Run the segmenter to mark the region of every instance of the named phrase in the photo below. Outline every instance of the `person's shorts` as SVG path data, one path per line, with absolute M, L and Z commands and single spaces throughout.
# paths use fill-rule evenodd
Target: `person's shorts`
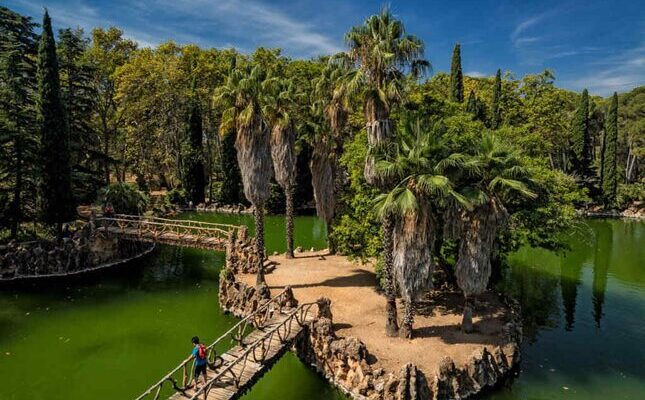
M 196 378 L 201 374 L 207 375 L 206 374 L 206 372 L 207 364 L 204 364 L 200 365 L 195 365 L 194 373 L 194 377 Z

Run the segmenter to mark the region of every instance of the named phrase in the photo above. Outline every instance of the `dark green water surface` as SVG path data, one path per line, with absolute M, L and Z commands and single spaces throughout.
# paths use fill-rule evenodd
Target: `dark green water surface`
M 559 255 L 543 250 L 524 248 L 510 258 L 512 266 L 506 277 L 505 286 L 521 301 L 524 317 L 524 339 L 520 374 L 509 386 L 486 397 L 493 400 L 537 399 L 644 399 L 645 393 L 645 222 L 610 220 L 588 220 L 589 230 L 577 233 L 570 238 L 571 251 Z
M 217 283 L 219 271 L 224 262 L 224 253 L 166 246 L 162 246 L 150 256 L 111 270 L 76 279 L 23 284 L 0 288 L 0 400 L 19 400 L 133 399 L 185 358 L 191 350 L 190 337 L 198 334 L 205 342 L 211 342 L 236 323 L 237 319 L 220 312 L 217 297 Z M 324 380 L 304 365 L 294 355 L 287 353 L 248 395 L 245 399 L 344 399 L 341 395 Z M 325 248 L 325 226 L 314 217 L 298 217 L 296 246 Z M 283 217 L 267 217 L 267 248 L 271 251 L 284 251 Z M 252 218 L 206 214 L 182 216 L 235 224 L 252 223 Z
M 78 279 L 0 287 L 0 400 L 36 399 L 132 399 L 184 358 L 190 350 L 190 337 L 197 334 L 210 343 L 238 320 L 221 312 L 217 300 L 217 279 L 223 260 L 223 253 L 165 246 L 161 246 L 155 253 L 139 261 Z M 645 223 L 591 219 L 588 231 L 570 237 L 572 251 L 560 254 L 525 247 L 510 258 L 512 266 L 503 285 L 521 300 L 525 320 L 521 372 L 511 384 L 490 394 L 488 399 L 641 399 L 645 391 L 645 349 Z M 246 395 L 244 399 L 344 399 L 340 394 L 288 352 L 265 377 Z M 322 248 L 326 246 L 324 223 L 313 217 L 298 217 L 296 221 L 296 246 Z M 266 221 L 267 247 L 269 251 L 285 251 L 283 217 L 268 217 Z M 252 225 L 252 217 L 210 214 L 186 214 L 181 217 L 226 223 Z

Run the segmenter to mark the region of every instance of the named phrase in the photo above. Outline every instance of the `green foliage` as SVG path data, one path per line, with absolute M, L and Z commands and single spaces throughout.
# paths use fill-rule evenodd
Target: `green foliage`
M 606 120 L 605 135 L 603 142 L 602 156 L 602 190 L 604 203 L 608 206 L 614 206 L 616 201 L 617 179 L 617 173 L 616 169 L 617 165 L 616 154 L 617 150 L 618 120 L 618 98 L 616 93 L 614 93 Z
M 0 226 L 8 226 L 10 235 L 15 236 L 19 234 L 20 224 L 26 220 L 32 220 L 36 215 L 37 184 L 40 172 L 38 168 L 39 154 L 39 133 L 37 128 L 35 111 L 36 71 L 33 61 L 36 51 L 36 37 L 33 31 L 34 24 L 30 18 L 21 16 L 4 7 L 0 7 Z
M 61 99 L 58 62 L 55 43 L 49 16 L 46 10 L 43 21 L 43 32 L 41 36 L 38 51 L 38 103 L 38 119 L 41 130 L 41 141 L 42 175 L 40 191 L 41 195 L 42 219 L 45 223 L 54 224 L 61 224 L 74 218 L 75 208 L 72 195 L 69 135 L 68 128 L 65 117 L 65 111 Z
M 221 143 L 220 168 L 222 175 L 221 185 L 217 193 L 216 200 L 218 203 L 229 204 L 238 204 L 243 202 L 243 198 L 241 184 L 241 177 L 239 168 L 237 162 L 236 150 L 234 146 L 235 140 L 235 131 L 229 131 L 222 136 Z
M 501 104 L 502 90 L 501 71 L 499 68 L 496 73 L 495 78 L 492 95 L 491 111 L 490 120 L 490 125 L 491 129 L 498 129 L 502 122 L 502 109 Z
M 616 202 L 618 207 L 622 209 L 627 207 L 635 202 L 645 202 L 645 182 L 636 182 L 638 183 L 624 184 L 619 184 L 617 191 L 617 198 Z
M 165 199 L 169 204 L 178 205 L 182 206 L 187 204 L 188 198 L 187 191 L 182 188 L 174 188 L 166 194 Z
M 572 147 L 576 158 L 577 169 L 583 174 L 588 174 L 591 164 L 591 145 L 592 147 L 591 141 L 589 123 L 589 98 L 587 89 L 584 89 L 580 98 L 578 106 L 572 122 L 572 137 L 573 143 Z
M 100 151 L 100 139 L 91 118 L 97 106 L 97 92 L 92 80 L 96 71 L 87 56 L 89 45 L 89 40 L 83 37 L 83 30 L 64 29 L 59 31 L 59 42 L 57 50 L 60 68 L 61 90 L 61 98 L 64 103 L 69 131 L 70 145 L 70 159 L 72 171 L 72 189 L 74 197 L 76 203 L 88 203 L 94 200 L 97 190 L 103 185 L 101 166 L 105 159 L 105 155 Z
M 462 69 L 461 60 L 461 54 L 460 45 L 461 44 L 457 43 L 454 48 L 451 61 L 451 66 L 450 83 L 451 87 L 450 96 L 450 100 L 456 102 L 462 103 L 464 100 L 464 86 Z
M 645 158 L 645 86 L 640 86 L 627 93 L 619 94 L 618 119 L 618 140 L 619 140 L 617 164 L 621 166 L 620 170 L 624 170 L 625 176 L 625 182 L 633 182 L 643 178 L 643 158 Z M 597 110 L 598 114 L 602 115 L 601 110 Z M 602 120 L 599 124 L 602 130 Z
M 124 180 L 125 170 L 120 164 L 119 160 L 125 152 L 125 142 L 123 135 L 123 122 L 120 114 L 117 109 L 118 104 L 115 98 L 116 92 L 116 70 L 130 59 L 137 47 L 136 42 L 124 38 L 122 31 L 114 27 L 110 27 L 106 30 L 102 28 L 96 28 L 92 30 L 92 37 L 91 44 L 86 54 L 88 61 L 94 68 L 91 84 L 96 92 L 97 107 L 93 116 L 93 123 L 101 138 L 101 149 L 103 157 L 101 167 L 104 177 L 104 184 L 108 184 L 110 180 L 110 168 L 114 168 L 118 179 Z
M 197 205 L 205 202 L 205 187 L 206 183 L 204 174 L 202 117 L 199 105 L 195 98 L 190 101 L 187 131 L 187 142 L 182 156 L 182 160 L 184 165 L 183 181 L 183 185 L 187 192 L 188 200 Z
M 98 204 L 105 207 L 108 203 L 113 206 L 115 213 L 122 214 L 142 215 L 146 210 L 149 204 L 149 199 L 147 195 L 138 189 L 136 185 L 125 183 L 116 183 L 100 189 L 98 196 Z
M 347 171 L 349 175 L 349 184 L 341 194 L 339 209 L 331 239 L 335 242 L 337 251 L 352 258 L 366 260 L 380 253 L 382 243 L 380 222 L 374 211 L 373 200 L 378 192 L 367 184 L 363 175 L 364 161 L 367 154 L 367 140 L 365 131 L 360 131 L 351 141 L 346 144 L 345 151 L 341 158 L 340 163 Z
M 270 214 L 285 214 L 285 195 L 283 190 L 280 185 L 272 181 L 269 187 L 270 191 L 270 195 L 268 199 L 265 204 L 265 211 Z

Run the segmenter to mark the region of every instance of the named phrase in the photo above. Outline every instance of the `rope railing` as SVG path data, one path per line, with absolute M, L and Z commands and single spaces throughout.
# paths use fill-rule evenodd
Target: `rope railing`
M 313 302 L 301 304 L 293 311 L 289 313 L 287 317 L 277 325 L 269 330 L 260 338 L 251 344 L 247 346 L 246 350 L 234 360 L 225 366 L 201 388 L 194 393 L 190 400 L 195 400 L 202 396 L 206 400 L 209 393 L 217 383 L 222 383 L 223 379 L 228 375 L 232 380 L 236 390 L 239 389 L 242 378 L 248 362 L 252 357 L 254 363 L 263 363 L 274 344 L 273 339 L 277 334 L 280 346 L 287 341 L 291 332 L 292 324 L 294 320 L 301 326 L 305 325 L 307 315 L 313 306 L 318 303 Z M 233 369 L 233 367 L 240 364 L 242 365 L 236 373 Z
M 112 217 L 107 218 L 115 218 L 135 220 L 140 220 L 157 222 L 168 223 L 175 223 L 180 222 L 186 225 L 208 227 L 218 227 L 223 230 L 234 229 L 240 228 L 239 226 L 231 224 L 215 223 L 211 222 L 183 219 L 172 219 L 160 217 L 150 216 L 131 215 L 125 214 L 113 214 Z M 106 216 L 102 217 L 106 219 Z
M 155 217 L 138 216 L 117 214 L 116 215 L 99 217 L 96 221 L 100 228 L 110 231 L 116 231 L 121 234 L 135 237 L 141 240 L 161 241 L 194 244 L 200 244 L 204 247 L 222 247 L 228 238 L 239 230 L 239 226 L 188 220 L 177 220 Z
M 277 295 L 264 303 L 256 310 L 238 322 L 213 342 L 206 347 L 209 367 L 213 369 L 220 367 L 215 365 L 219 358 L 215 351 L 215 346 L 229 338 L 240 346 L 245 346 L 244 339 L 252 330 L 248 328 L 261 329 L 265 327 L 268 320 L 277 312 L 281 312 L 283 308 L 283 304 L 287 299 L 288 291 L 285 289 Z M 135 399 L 137 400 L 150 399 L 158 400 L 167 382 L 175 391 L 183 393 L 193 386 L 190 386 L 194 365 L 192 361 L 193 357 L 188 357 L 156 383 Z M 177 383 L 181 381 L 181 386 Z

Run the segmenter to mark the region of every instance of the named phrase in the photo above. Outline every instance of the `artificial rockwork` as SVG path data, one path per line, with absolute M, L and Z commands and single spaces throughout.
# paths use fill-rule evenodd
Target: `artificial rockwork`
M 465 399 L 496 385 L 510 373 L 519 361 L 519 344 L 521 340 L 521 322 L 518 303 L 514 301 L 507 301 L 508 316 L 504 331 L 506 345 L 490 349 L 483 347 L 473 353 L 466 365 L 457 365 L 447 356 L 434 371 L 425 371 L 411 363 L 402 365 L 399 371 L 388 371 L 374 367 L 368 349 L 360 339 L 353 337 L 338 337 L 334 330 L 330 299 L 322 298 L 317 301 L 318 315 L 296 340 L 293 349 L 303 361 L 314 368 L 334 385 L 354 399 L 411 400 L 424 400 Z M 255 310 L 271 296 L 266 285 L 256 288 L 237 281 L 234 274 L 227 269 L 220 280 L 220 304 L 223 309 L 242 318 Z
M 152 244 L 117 239 L 117 238 L 99 233 L 91 222 L 90 222 L 59 242 L 39 241 L 24 243 L 12 242 L 0 249 L 0 280 L 12 280 L 26 278 L 69 275 L 96 269 L 130 259 L 147 252 L 153 248 Z

